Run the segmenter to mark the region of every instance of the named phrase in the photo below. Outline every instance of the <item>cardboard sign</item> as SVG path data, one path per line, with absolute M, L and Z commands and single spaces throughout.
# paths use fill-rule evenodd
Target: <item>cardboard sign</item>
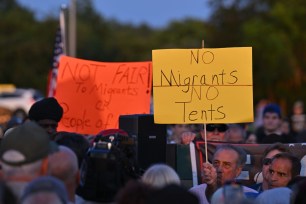
M 175 124 L 234 123 L 253 122 L 253 99 L 252 66 L 252 48 L 247 47 L 241 48 L 200 49 L 175 49 L 153 50 L 153 83 L 154 105 L 154 115 L 155 123 L 170 124 Z
M 65 111 L 62 119 L 59 124 L 58 131 L 70 131 L 85 134 L 96 134 L 102 130 L 113 128 L 118 128 L 118 121 L 119 115 L 138 114 L 145 114 L 150 113 L 150 105 L 152 77 L 151 62 L 134 62 L 108 63 L 83 60 L 71 57 L 63 56 L 60 60 L 56 92 L 55 96 Z

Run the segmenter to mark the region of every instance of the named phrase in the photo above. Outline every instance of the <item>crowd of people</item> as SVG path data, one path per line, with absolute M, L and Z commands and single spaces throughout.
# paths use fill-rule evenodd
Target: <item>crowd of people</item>
M 269 203 L 306 203 L 306 178 L 301 173 L 302 166 L 299 158 L 283 144 L 289 143 L 304 142 L 305 126 L 306 119 L 303 109 L 303 103 L 299 101 L 294 105 L 293 114 L 289 119 L 284 118 L 280 107 L 276 104 L 266 104 L 261 110 L 259 120 L 251 124 L 208 124 L 204 125 L 194 124 L 177 124 L 169 125 L 167 143 L 181 145 L 186 145 L 198 141 L 206 141 L 219 143 L 210 162 L 203 163 L 201 169 L 202 183 L 191 187 L 184 186 L 175 169 L 168 165 L 163 163 L 152 164 L 149 168 L 141 170 L 137 164 L 135 145 L 124 130 L 115 129 L 102 131 L 95 136 L 87 136 L 72 132 L 62 132 L 57 130 L 57 126 L 63 115 L 63 109 L 55 98 L 51 97 L 42 99 L 33 104 L 26 119 L 12 118 L 3 130 L 0 147 L 0 163 L 1 167 L 0 176 L 0 203 L 19 204 L 49 203 L 55 204 L 60 203 L 93 204 L 104 203 L 127 204 L 158 204 L 168 203 L 187 204 L 257 203 L 262 204 Z M 257 144 L 269 144 L 262 154 L 261 176 L 257 175 L 252 185 L 243 185 L 237 178 L 241 173 L 247 161 L 247 155 L 244 149 L 234 144 L 244 143 Z
M 292 115 L 288 117 L 284 116 L 279 105 L 274 103 L 265 104 L 265 106 L 260 108 L 260 112 L 256 113 L 262 117 L 256 117 L 255 122 L 251 123 L 221 124 L 208 124 L 204 125 L 194 124 L 171 124 L 168 128 L 168 143 L 184 144 L 188 144 L 192 141 L 196 140 L 205 140 L 204 136 L 206 133 L 207 141 L 237 143 L 241 144 L 246 143 L 255 144 L 253 143 L 264 144 L 271 144 L 276 142 L 287 143 L 301 143 L 306 142 L 306 116 L 304 112 L 303 104 L 301 101 L 297 101 L 294 105 Z

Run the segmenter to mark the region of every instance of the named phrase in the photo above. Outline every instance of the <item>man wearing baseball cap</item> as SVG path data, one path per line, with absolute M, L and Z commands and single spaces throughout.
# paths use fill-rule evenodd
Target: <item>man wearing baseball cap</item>
M 5 180 L 16 196 L 19 199 L 25 187 L 28 183 L 39 176 L 46 175 L 48 166 L 48 155 L 59 150 L 56 144 L 50 140 L 49 136 L 46 131 L 34 122 L 29 121 L 22 124 L 12 129 L 6 134 L 1 143 L 0 148 L 0 162 L 2 169 L 3 175 L 3 179 Z

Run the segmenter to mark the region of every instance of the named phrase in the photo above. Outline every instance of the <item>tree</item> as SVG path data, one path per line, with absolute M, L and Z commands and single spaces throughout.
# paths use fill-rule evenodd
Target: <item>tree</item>
M 41 23 L 36 21 L 32 12 L 19 6 L 15 1 L 9 1 L 1 0 L 0 3 L 1 10 L 0 11 L 1 18 L 0 25 L 0 44 L 3 49 L 0 50 L 1 61 L 0 62 L 1 72 L 0 79 L 1 83 L 13 83 L 17 86 L 22 87 L 40 87 L 45 88 L 41 85 L 46 82 L 46 72 L 50 63 L 50 59 L 42 56 L 51 56 L 52 50 L 49 49 L 50 35 L 52 27 L 48 26 L 51 22 Z
M 210 0 L 210 5 L 213 10 L 210 20 L 204 21 L 189 19 L 171 22 L 165 29 L 154 29 L 145 24 L 138 26 L 127 24 L 122 24 L 112 19 L 106 19 L 95 11 L 91 1 L 77 0 L 77 57 L 90 60 L 111 62 L 128 61 L 144 61 L 151 60 L 152 49 L 175 48 L 200 48 L 202 39 L 205 39 L 205 47 L 213 48 L 224 47 L 253 46 L 253 69 L 254 101 L 256 102 L 265 97 L 271 101 L 287 103 L 288 106 L 298 99 L 306 101 L 306 92 L 302 91 L 306 88 L 305 78 L 306 66 L 306 27 L 304 21 L 306 14 L 306 1 L 302 0 L 287 1 L 279 0 Z M 0 50 L 0 83 L 13 83 L 19 86 L 33 87 L 45 92 L 47 76 L 51 63 L 55 34 L 59 23 L 57 17 L 49 16 L 42 20 L 38 21 L 32 12 L 20 6 L 16 0 L 0 0 L 0 44 L 3 49 Z
M 306 2 L 301 0 L 297 0 L 289 2 L 282 0 L 236 0 L 232 1 L 220 0 L 211 1 L 211 5 L 214 9 L 214 13 L 210 21 L 215 38 L 214 45 L 222 47 L 227 46 L 253 46 L 253 69 L 254 93 L 255 101 L 265 98 L 278 102 L 284 102 L 291 104 L 294 100 L 303 98 L 306 101 L 306 94 L 302 91 L 305 86 L 305 79 L 304 74 L 306 70 L 305 57 L 305 50 L 306 46 L 305 35 L 306 28 L 303 20 L 306 16 Z

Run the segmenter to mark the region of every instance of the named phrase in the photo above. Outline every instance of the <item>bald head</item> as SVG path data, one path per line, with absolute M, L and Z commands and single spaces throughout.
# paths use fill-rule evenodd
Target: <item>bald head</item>
M 60 179 L 61 180 L 65 182 L 77 174 L 78 170 L 78 163 L 77 158 L 74 152 L 69 148 L 65 146 L 59 146 L 59 151 L 49 156 L 49 174 Z
M 68 193 L 69 200 L 73 202 L 74 202 L 75 191 L 79 183 L 79 175 L 78 162 L 76 154 L 69 148 L 65 146 L 59 146 L 59 151 L 49 156 L 49 175 L 53 176 L 59 179 L 64 183 Z
M 21 204 L 34 204 L 38 203 L 51 204 L 63 204 L 63 203 L 58 197 L 55 193 L 47 192 L 41 192 L 28 196 L 23 202 L 22 200 Z

